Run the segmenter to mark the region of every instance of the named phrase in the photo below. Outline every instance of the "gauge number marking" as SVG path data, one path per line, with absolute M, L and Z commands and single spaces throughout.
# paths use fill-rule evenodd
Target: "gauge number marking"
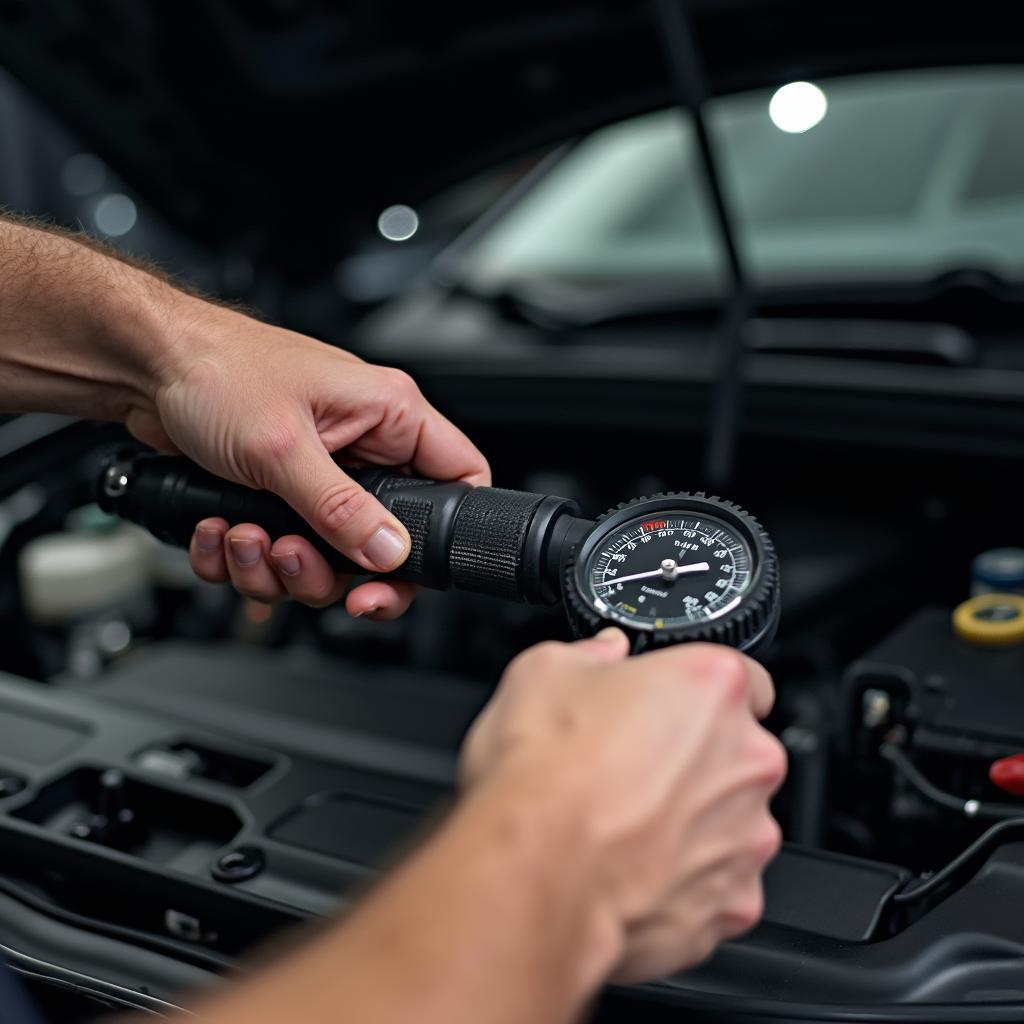
M 668 628 L 689 625 L 716 618 L 734 608 L 749 586 L 753 562 L 749 547 L 732 526 L 709 517 L 698 518 L 681 513 L 665 513 L 655 518 L 644 516 L 622 525 L 605 537 L 591 555 L 584 570 L 594 605 L 600 611 L 612 611 L 613 617 L 649 628 Z

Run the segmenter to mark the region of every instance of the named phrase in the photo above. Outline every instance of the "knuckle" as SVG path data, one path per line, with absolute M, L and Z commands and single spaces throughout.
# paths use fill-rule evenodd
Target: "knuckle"
M 759 733 L 756 748 L 750 759 L 750 763 L 754 771 L 754 782 L 775 788 L 785 777 L 788 765 L 788 757 L 784 746 L 774 735 L 759 727 Z
M 420 393 L 420 389 L 412 377 L 404 371 L 393 368 L 383 368 L 383 372 L 386 386 L 389 392 L 404 397 L 417 397 Z
M 406 372 L 388 367 L 382 367 L 381 372 L 382 380 L 381 389 L 384 393 L 383 397 L 393 408 L 396 404 L 403 407 L 410 403 L 415 403 L 420 397 L 420 387 Z
M 538 679 L 544 679 L 562 671 L 565 666 L 564 649 L 567 645 L 554 641 L 545 641 L 530 648 L 516 656 L 508 665 L 501 681 L 501 690 L 508 694 L 532 693 Z
M 729 916 L 737 934 L 748 931 L 757 925 L 764 913 L 764 899 L 762 886 L 758 884 L 751 892 L 743 897 L 732 910 Z
M 758 863 L 763 865 L 774 859 L 781 849 L 782 841 L 782 832 L 780 827 L 773 817 L 768 816 L 765 821 L 759 828 L 753 842 L 754 855 Z
M 507 687 L 514 685 L 515 680 L 529 671 L 529 665 L 530 651 L 524 651 L 514 656 L 507 664 L 501 679 L 502 686 Z
M 343 530 L 366 506 L 370 496 L 353 481 L 344 481 L 328 488 L 316 500 L 313 511 L 315 524 L 321 529 L 328 532 L 337 532 Z
M 713 645 L 702 645 L 696 653 L 692 670 L 703 677 L 705 681 L 722 700 L 728 703 L 737 703 L 746 700 L 748 688 L 746 666 L 742 655 L 730 648 Z
M 298 442 L 298 433 L 286 424 L 275 424 L 260 430 L 245 442 L 243 452 L 247 459 L 259 464 L 266 463 L 274 463 L 288 458 L 296 449 Z
M 725 645 L 701 642 L 689 645 L 682 650 L 692 659 L 694 670 L 713 676 L 745 675 L 744 658 L 738 651 Z
M 531 648 L 516 659 L 519 664 L 519 668 L 529 675 L 549 670 L 561 662 L 564 654 L 564 645 L 554 641 L 544 641 Z
M 329 579 L 314 587 L 299 597 L 300 601 L 313 607 L 325 607 L 335 603 L 339 598 L 339 583 L 333 579 Z

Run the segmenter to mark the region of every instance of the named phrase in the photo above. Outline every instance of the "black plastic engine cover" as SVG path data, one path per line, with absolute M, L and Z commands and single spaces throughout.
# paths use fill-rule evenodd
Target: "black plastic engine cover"
M 169 644 L 145 659 L 125 663 L 93 694 L 59 691 L 0 676 L 0 735 L 29 729 L 41 742 L 0 753 L 1 767 L 25 780 L 24 790 L 0 800 L 0 879 L 58 875 L 66 881 L 51 894 L 78 912 L 192 947 L 198 956 L 233 958 L 295 921 L 332 912 L 366 883 L 370 865 L 386 864 L 420 834 L 450 800 L 458 740 L 485 694 L 474 685 L 441 676 L 428 686 L 420 673 L 374 673 L 368 666 L 237 650 L 212 656 L 208 648 Z M 892 893 L 908 879 L 904 869 L 788 845 L 766 875 L 766 921 L 741 941 L 727 943 L 706 965 L 658 984 L 609 992 L 597 1009 L 598 1020 L 849 1020 L 852 1012 L 872 1021 L 1007 1019 L 1008 1010 L 1024 1013 L 1024 847 L 1007 843 L 938 905 L 890 938 L 877 926 Z M 95 768 L 115 768 L 132 780 L 230 812 L 245 824 L 223 849 L 209 849 L 209 832 L 177 845 L 173 863 L 161 863 L 152 844 L 135 847 L 138 855 L 60 834 L 61 808 L 48 815 L 40 794 L 70 792 L 59 782 Z M 196 773 L 172 778 L 145 756 L 148 751 L 184 747 L 270 765 L 258 778 L 221 781 Z M 224 852 L 255 847 L 264 857 L 262 869 L 250 878 L 222 881 L 213 869 Z M 168 933 L 167 910 L 199 922 L 193 941 Z M 412 730 L 410 715 L 424 727 Z

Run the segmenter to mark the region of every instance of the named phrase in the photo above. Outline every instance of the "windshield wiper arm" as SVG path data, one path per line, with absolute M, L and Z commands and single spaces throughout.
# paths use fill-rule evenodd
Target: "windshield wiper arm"
M 669 67 L 679 106 L 690 111 L 699 155 L 711 200 L 712 211 L 724 249 L 731 288 L 724 311 L 710 413 L 705 466 L 708 486 L 722 489 L 729 485 L 733 472 L 741 404 L 744 348 L 743 328 L 751 313 L 750 294 L 714 150 L 703 111 L 708 95 L 706 76 L 685 0 L 656 0 L 666 46 Z

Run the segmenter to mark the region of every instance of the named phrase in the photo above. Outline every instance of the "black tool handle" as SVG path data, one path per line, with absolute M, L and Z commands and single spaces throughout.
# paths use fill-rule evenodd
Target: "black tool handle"
M 565 524 L 556 530 L 559 521 L 576 515 L 576 506 L 564 498 L 486 487 L 474 488 L 464 482 L 440 482 L 415 478 L 384 469 L 351 469 L 347 473 L 382 502 L 408 529 L 412 543 L 408 560 L 391 577 L 442 590 L 450 587 L 534 603 L 553 603 L 558 600 L 560 551 L 551 550 L 551 535 L 566 536 Z M 219 516 L 233 524 L 251 522 L 263 527 L 273 538 L 292 533 L 308 538 L 338 571 L 360 574 L 367 571 L 340 554 L 277 495 L 227 482 L 183 458 L 145 454 L 129 456 L 114 455 L 105 459 L 98 477 L 97 500 L 105 510 L 142 525 L 163 541 L 186 547 L 198 521 Z

